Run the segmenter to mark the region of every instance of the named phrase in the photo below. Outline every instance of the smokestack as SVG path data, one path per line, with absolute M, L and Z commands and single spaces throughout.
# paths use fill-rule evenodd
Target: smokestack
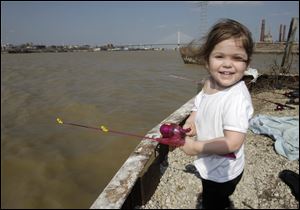
M 282 24 L 280 24 L 279 33 L 279 40 L 277 41 L 282 42 Z
M 285 41 L 285 37 L 286 25 L 283 26 L 283 30 L 282 41 L 284 42 Z
M 265 32 L 265 19 L 262 19 L 261 30 L 260 41 L 263 42 L 264 42 Z

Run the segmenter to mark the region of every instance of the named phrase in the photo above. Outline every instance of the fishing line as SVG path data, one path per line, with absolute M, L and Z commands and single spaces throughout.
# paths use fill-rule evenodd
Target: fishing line
M 115 133 L 116 134 L 128 136 L 141 138 L 145 138 L 153 140 L 157 140 L 159 138 L 145 137 L 147 136 L 138 135 L 130 133 L 119 131 L 108 129 L 106 126 L 102 125 L 99 128 L 85 125 L 78 124 L 74 123 L 64 122 L 59 118 L 56 119 L 58 124 L 61 124 L 75 126 L 91 129 L 100 131 L 108 133 L 107 132 Z

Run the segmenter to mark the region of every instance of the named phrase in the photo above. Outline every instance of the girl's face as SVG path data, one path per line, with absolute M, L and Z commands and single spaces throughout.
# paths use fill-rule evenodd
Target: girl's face
M 233 39 L 228 39 L 221 42 L 216 45 L 210 54 L 208 63 L 206 67 L 207 67 L 217 89 L 222 90 L 232 85 L 241 80 L 247 68 L 247 63 L 248 57 L 246 52 L 242 45 L 242 43 L 239 39 L 235 39 L 231 38 Z

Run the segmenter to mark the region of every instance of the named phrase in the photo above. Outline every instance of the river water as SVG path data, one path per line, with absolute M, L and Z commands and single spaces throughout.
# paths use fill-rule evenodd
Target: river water
M 98 127 L 103 124 L 110 129 L 144 135 L 150 130 L 196 94 L 197 88 L 195 80 L 199 81 L 208 74 L 200 65 L 185 65 L 177 51 L 127 51 L 125 52 L 87 52 L 65 53 L 9 54 L 1 54 L 1 208 L 89 208 L 127 158 L 138 144 L 140 139 L 71 126 L 57 124 L 55 118 L 59 117 L 64 121 Z M 252 67 L 266 71 L 275 61 L 281 62 L 282 55 L 268 54 L 259 54 L 254 55 Z M 293 71 L 299 73 L 299 61 L 297 55 L 292 66 Z

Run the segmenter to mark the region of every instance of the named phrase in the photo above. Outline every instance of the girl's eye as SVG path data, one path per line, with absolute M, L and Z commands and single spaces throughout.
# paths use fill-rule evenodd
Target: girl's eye
M 224 57 L 220 55 L 216 55 L 215 58 L 222 58 Z
M 246 59 L 245 59 L 241 57 L 234 57 L 233 59 L 237 61 L 246 62 Z

